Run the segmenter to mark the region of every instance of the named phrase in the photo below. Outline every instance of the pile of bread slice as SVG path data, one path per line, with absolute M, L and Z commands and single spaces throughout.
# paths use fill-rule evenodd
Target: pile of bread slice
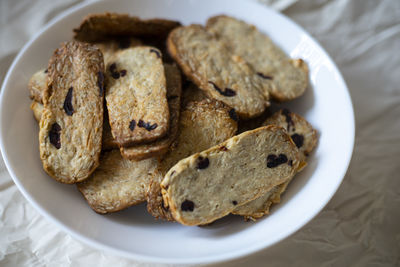
M 205 25 L 182 26 L 179 22 L 162 19 L 144 20 L 124 14 L 106 13 L 88 15 L 74 31 L 74 40 L 65 42 L 55 50 L 46 67 L 33 74 L 28 85 L 32 101 L 31 108 L 39 125 L 39 150 L 44 169 L 49 176 L 62 183 L 75 184 L 93 210 L 101 214 L 115 212 L 147 201 L 147 209 L 154 217 L 187 225 L 205 225 L 229 214 L 234 214 L 255 220 L 267 214 L 272 204 L 279 203 L 281 195 L 295 175 L 306 166 L 307 157 L 317 145 L 317 132 L 303 117 L 284 108 L 272 114 L 269 106 L 299 98 L 308 86 L 308 68 L 303 60 L 290 58 L 263 33 L 254 26 L 240 20 L 223 15 L 210 18 Z

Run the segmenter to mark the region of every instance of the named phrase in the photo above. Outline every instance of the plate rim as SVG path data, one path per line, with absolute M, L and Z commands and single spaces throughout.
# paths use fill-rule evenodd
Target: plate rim
M 338 81 L 346 89 L 345 94 L 349 105 L 351 128 L 349 134 L 349 147 L 345 159 L 346 165 L 342 166 L 342 171 L 336 176 L 341 177 L 325 200 L 313 214 L 282 235 L 270 244 L 259 244 L 236 251 L 232 252 L 219 254 L 218 256 L 213 256 L 189 258 L 169 258 L 158 256 L 149 256 L 117 249 L 113 247 L 87 237 L 69 227 L 57 219 L 32 198 L 28 192 L 16 176 L 12 168 L 6 153 L 3 136 L 3 131 L 0 131 L 0 150 L 7 170 L 19 190 L 28 201 L 39 213 L 39 214 L 53 223 L 60 229 L 71 236 L 77 241 L 88 245 L 103 252 L 109 252 L 115 255 L 134 260 L 151 263 L 184 264 L 202 264 L 219 263 L 229 261 L 253 254 L 276 244 L 292 235 L 308 224 L 311 220 L 317 216 L 333 197 L 342 183 L 350 164 L 354 149 L 355 133 L 356 129 L 355 120 L 354 109 L 349 89 L 338 67 L 323 47 L 301 26 L 285 15 L 267 6 L 255 1 L 248 1 L 263 9 L 267 9 L 274 14 L 289 23 L 313 42 L 315 46 L 323 52 L 327 59 L 329 64 L 333 67 L 333 71 L 337 74 Z M 43 26 L 19 51 L 9 68 L 5 76 L 1 87 L 0 96 L 0 111 L 4 105 L 5 98 L 4 97 L 5 88 L 17 62 L 23 57 L 26 51 L 31 45 L 36 40 L 53 25 L 57 23 L 64 18 L 83 8 L 108 1 L 102 0 L 93 2 L 84 2 L 73 6 L 61 12 Z M 2 125 L 2 118 L 0 115 L 0 125 Z

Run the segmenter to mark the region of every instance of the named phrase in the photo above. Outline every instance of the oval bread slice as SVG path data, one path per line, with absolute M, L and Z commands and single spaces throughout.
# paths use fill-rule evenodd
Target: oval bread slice
M 205 92 L 208 97 L 218 100 L 234 108 L 241 117 L 248 118 L 256 116 L 262 113 L 269 104 L 269 92 L 263 89 L 263 84 L 260 79 L 247 63 L 246 63 L 239 57 L 235 57 L 218 41 L 200 25 L 189 25 L 191 26 L 179 27 L 171 32 L 167 40 L 167 44 L 168 50 L 172 58 L 176 60 L 184 73 L 201 89 Z
M 245 22 L 228 16 L 217 16 L 209 19 L 206 26 L 207 30 L 215 35 L 217 39 L 223 42 L 232 53 L 241 57 L 252 66 L 264 83 L 266 83 L 270 89 L 270 93 L 273 98 L 278 101 L 286 101 L 294 99 L 302 95 L 305 91 L 308 85 L 308 68 L 306 63 L 301 59 L 291 59 L 266 35 L 259 31 L 256 27 Z
M 61 183 L 75 183 L 86 179 L 98 166 L 101 149 L 103 120 L 104 65 L 102 53 L 95 47 L 88 44 L 73 42 L 67 42 L 55 51 L 49 62 L 47 87 L 43 96 L 44 107 L 40 122 L 39 142 L 40 154 L 44 170 L 52 177 Z
M 274 125 L 282 127 L 286 130 L 300 151 L 304 160 L 306 160 L 306 156 L 314 149 L 317 143 L 317 132 L 303 117 L 286 109 L 282 109 L 275 113 L 265 121 L 263 125 Z M 279 203 L 281 194 L 283 194 L 291 180 L 291 179 L 282 184 L 274 187 L 264 195 L 237 208 L 231 213 L 244 216 L 246 220 L 250 219 L 255 220 L 269 213 L 269 209 L 272 204 Z
M 169 170 L 161 184 L 164 203 L 170 210 L 174 219 L 185 225 L 200 225 L 209 223 L 230 213 L 237 207 L 257 198 L 269 191 L 273 186 L 283 183 L 292 177 L 302 164 L 297 148 L 283 128 L 275 126 L 266 126 L 234 136 L 221 144 L 199 153 L 193 155 L 180 161 Z

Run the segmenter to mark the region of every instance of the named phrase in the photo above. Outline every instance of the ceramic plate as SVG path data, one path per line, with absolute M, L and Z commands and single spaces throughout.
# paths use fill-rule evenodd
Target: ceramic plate
M 327 54 L 303 29 L 284 16 L 252 1 L 212 0 L 193 1 L 181 0 L 158 1 L 154 0 L 118 0 L 79 5 L 63 13 L 51 22 L 29 42 L 21 50 L 9 70 L 2 86 L 0 103 L 1 151 L 7 167 L 18 188 L 40 213 L 77 239 L 97 248 L 113 252 L 118 255 L 148 262 L 177 263 L 208 263 L 228 260 L 250 254 L 273 245 L 298 230 L 314 217 L 327 203 L 339 186 L 345 174 L 351 157 L 354 140 L 354 118 L 351 100 L 347 88 L 339 71 Z M 99 215 L 91 210 L 75 186 L 61 184 L 48 177 L 42 168 L 38 150 L 38 127 L 29 108 L 30 102 L 27 84 L 30 77 L 34 72 L 46 66 L 48 59 L 61 42 L 72 39 L 72 31 L 86 14 L 105 11 L 121 12 L 146 18 L 165 18 L 178 20 L 184 24 L 197 23 L 204 24 L 208 17 L 220 14 L 228 14 L 253 24 L 268 35 L 292 57 L 301 57 L 308 63 L 310 70 L 310 86 L 304 96 L 283 106 L 305 116 L 319 132 L 319 143 L 305 170 L 294 179 L 284 196 L 282 202 L 274 207 L 270 215 L 256 222 L 244 222 L 240 216 L 228 216 L 207 227 L 189 227 L 178 224 L 154 220 L 146 211 L 145 205 L 136 206 L 115 214 Z

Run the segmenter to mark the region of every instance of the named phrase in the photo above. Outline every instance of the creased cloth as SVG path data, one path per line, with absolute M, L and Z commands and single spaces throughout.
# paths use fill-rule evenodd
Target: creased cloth
M 356 136 L 354 154 L 347 174 L 337 193 L 320 214 L 298 232 L 275 246 L 241 259 L 215 266 L 400 266 L 400 1 L 349 0 L 315 1 L 275 0 L 259 0 L 264 3 L 290 17 L 304 28 L 321 43 L 339 67 L 348 85 L 355 109 L 356 125 Z M 114 256 L 92 248 L 75 240 L 37 213 L 17 189 L 0 158 L 0 266 L 166 266 L 158 264 L 146 264 Z M 76 0 L 34 0 L 0 0 L 0 82 L 4 79 L 7 70 L 19 49 L 47 22 L 62 11 L 82 1 Z

